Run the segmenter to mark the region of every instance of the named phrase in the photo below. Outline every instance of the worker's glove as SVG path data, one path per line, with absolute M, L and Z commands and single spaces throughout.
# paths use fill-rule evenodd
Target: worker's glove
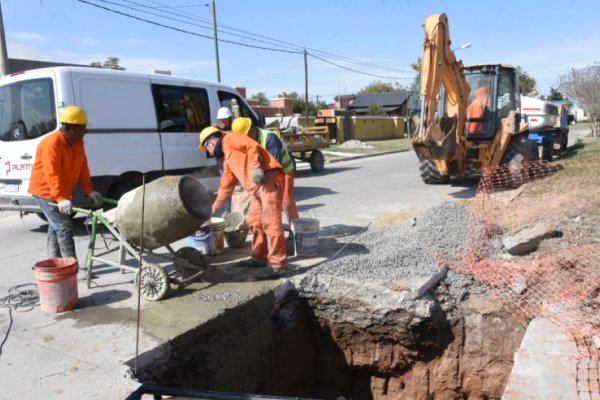
M 69 200 L 65 200 L 58 202 L 58 208 L 60 212 L 60 213 L 68 215 L 70 215 L 72 211 L 72 202 Z
M 256 184 L 257 185 L 261 185 L 265 182 L 266 178 L 262 169 L 258 168 L 252 170 L 251 175 L 252 182 Z
M 102 197 L 100 193 L 96 191 L 95 191 L 88 193 L 88 197 L 90 197 L 93 201 L 93 207 L 99 207 L 102 205 L 102 201 L 101 197 Z

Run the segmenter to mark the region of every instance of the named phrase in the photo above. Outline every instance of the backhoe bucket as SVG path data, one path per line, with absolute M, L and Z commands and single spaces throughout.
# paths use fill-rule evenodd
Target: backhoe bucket
M 437 160 L 451 160 L 455 159 L 457 146 L 456 139 L 456 125 L 457 118 L 445 116 L 431 124 L 423 137 L 418 132 L 413 139 L 413 147 L 419 158 Z

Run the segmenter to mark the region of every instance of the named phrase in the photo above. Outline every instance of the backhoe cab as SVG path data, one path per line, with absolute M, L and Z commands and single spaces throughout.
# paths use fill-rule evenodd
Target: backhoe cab
M 413 146 L 420 160 L 420 172 L 424 183 L 447 183 L 451 176 L 459 176 L 474 172 L 482 172 L 487 168 L 509 163 L 519 163 L 529 158 L 527 126 L 520 121 L 520 95 L 518 78 L 514 67 L 504 64 L 464 66 L 461 61 L 457 61 L 450 45 L 447 17 L 444 13 L 428 17 L 425 24 L 425 40 L 420 79 L 420 117 L 415 121 L 416 131 L 413 137 Z

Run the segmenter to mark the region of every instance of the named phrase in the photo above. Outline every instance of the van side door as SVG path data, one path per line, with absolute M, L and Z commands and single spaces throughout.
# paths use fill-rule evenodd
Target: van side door
M 199 134 L 202 129 L 210 124 L 210 112 L 209 97 L 207 89 L 202 87 L 180 86 L 173 84 L 163 84 L 153 83 L 152 87 L 163 154 L 164 169 L 166 173 L 175 174 L 190 173 L 197 169 L 208 166 L 214 166 L 215 162 L 207 158 L 205 153 L 199 150 Z

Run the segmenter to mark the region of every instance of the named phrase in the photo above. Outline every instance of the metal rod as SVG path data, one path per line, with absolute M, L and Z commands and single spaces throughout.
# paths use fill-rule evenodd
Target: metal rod
M 137 297 L 137 307 L 136 330 L 135 358 L 134 367 L 134 375 L 137 379 L 138 375 L 139 341 L 140 321 L 141 297 L 141 287 L 143 272 L 143 261 L 142 257 L 143 253 L 144 220 L 145 202 L 145 173 L 142 176 L 142 196 L 141 217 L 141 221 L 139 261 L 139 267 L 137 287 L 138 296 Z
M 419 137 L 422 138 L 424 137 L 423 126 L 424 128 L 424 122 L 425 107 L 426 109 L 425 103 L 426 99 L 426 95 L 422 95 L 421 104 L 420 120 L 419 131 Z

